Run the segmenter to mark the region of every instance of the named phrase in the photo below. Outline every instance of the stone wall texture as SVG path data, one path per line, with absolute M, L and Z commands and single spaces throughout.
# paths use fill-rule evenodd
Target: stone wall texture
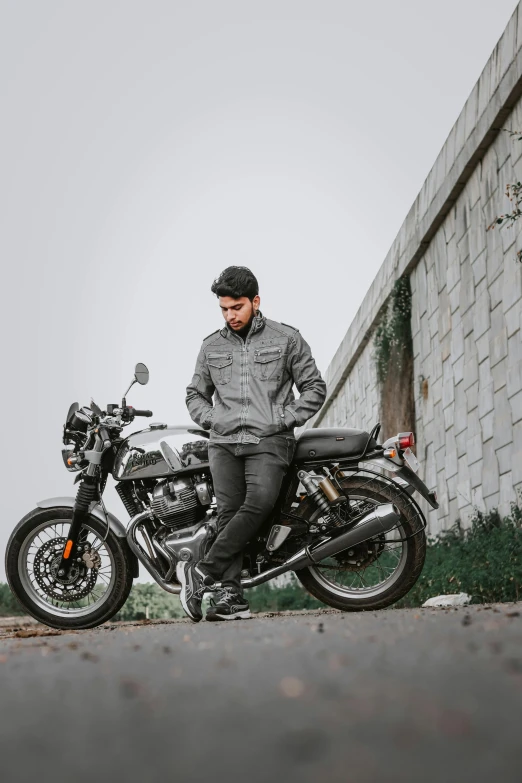
M 375 330 L 396 279 L 407 273 L 411 281 L 417 452 L 423 477 L 430 489 L 437 488 L 441 508 L 427 515 L 432 536 L 459 520 L 468 523 L 474 509 L 509 511 L 511 502 L 522 499 L 522 266 L 515 255 L 522 247 L 522 219 L 512 227 L 485 231 L 495 216 L 511 210 L 505 194 L 506 184 L 522 179 L 522 142 L 512 138 L 503 128 L 522 130 L 522 2 L 515 12 L 449 136 L 327 372 L 328 395 L 326 404 L 310 426 L 354 426 L 369 429 L 379 418 L 380 395 L 376 375 L 373 343 Z M 427 397 L 421 393 L 422 381 L 427 380 Z

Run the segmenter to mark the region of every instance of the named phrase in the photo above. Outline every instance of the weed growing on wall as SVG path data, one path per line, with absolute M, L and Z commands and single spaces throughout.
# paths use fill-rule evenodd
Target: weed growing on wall
M 516 221 L 522 216 L 522 183 L 518 180 L 516 183 L 507 183 L 505 194 L 510 202 L 512 208 L 510 212 L 496 216 L 491 224 L 487 227 L 487 231 L 495 229 L 497 226 L 500 228 L 513 226 Z M 516 141 L 522 141 L 522 136 L 521 132 L 507 129 L 501 129 L 512 137 L 516 137 Z M 519 261 L 522 261 L 522 248 L 516 254 Z
M 375 357 L 378 379 L 381 384 L 385 383 L 391 369 L 399 371 L 403 368 L 405 357 L 412 353 L 411 320 L 411 290 L 409 277 L 398 278 L 393 287 L 388 307 L 376 331 L 375 344 Z
M 400 431 L 414 431 L 415 411 L 413 384 L 413 349 L 411 329 L 411 319 L 412 297 L 409 277 L 402 277 L 395 282 L 387 307 L 376 330 L 374 342 L 374 358 L 380 390 L 381 404 L 380 414 L 384 438 L 390 437 Z

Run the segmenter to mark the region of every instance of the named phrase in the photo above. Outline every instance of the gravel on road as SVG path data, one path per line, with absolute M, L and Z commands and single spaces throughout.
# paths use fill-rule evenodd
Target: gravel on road
M 29 780 L 89 782 L 94 780 L 150 783 L 210 781 L 216 783 L 280 781 L 306 783 L 394 783 L 454 781 L 517 783 L 522 779 L 521 709 L 522 705 L 522 603 L 447 609 L 391 610 L 354 614 L 326 611 L 258 615 L 247 621 L 193 624 L 186 620 L 105 625 L 96 630 L 64 633 L 17 621 L 0 629 L 0 766 L 2 783 L 25 783 Z

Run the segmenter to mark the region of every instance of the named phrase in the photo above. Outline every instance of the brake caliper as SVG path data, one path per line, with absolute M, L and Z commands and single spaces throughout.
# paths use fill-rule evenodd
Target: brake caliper
M 92 550 L 91 544 L 84 544 L 84 554 L 82 555 L 82 559 L 88 569 L 98 569 L 101 565 L 101 558 L 97 550 Z

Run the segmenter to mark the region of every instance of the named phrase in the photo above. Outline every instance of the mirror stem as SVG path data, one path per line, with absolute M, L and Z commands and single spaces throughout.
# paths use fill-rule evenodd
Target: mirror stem
M 126 396 L 132 387 L 136 382 L 136 378 L 134 378 L 131 383 L 130 385 L 124 394 L 123 397 L 126 398 Z

